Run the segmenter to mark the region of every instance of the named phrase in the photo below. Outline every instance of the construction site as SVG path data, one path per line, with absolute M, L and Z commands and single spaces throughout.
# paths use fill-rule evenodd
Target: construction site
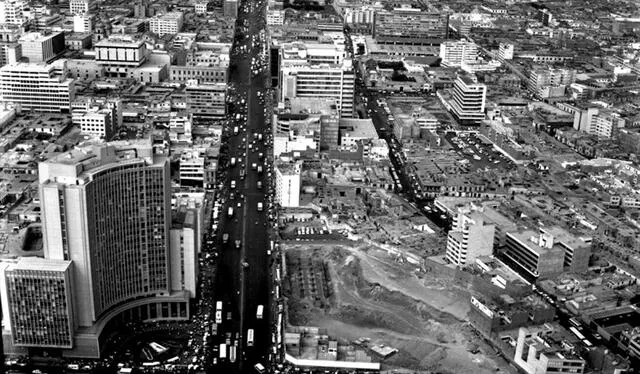
M 435 274 L 423 271 L 420 265 L 388 250 L 358 241 L 348 242 L 343 244 L 283 243 L 286 259 L 286 268 L 283 294 L 287 300 L 288 332 L 298 331 L 305 326 L 313 326 L 341 344 L 355 347 L 381 363 L 381 370 L 408 370 L 415 372 L 459 373 L 464 372 L 484 373 L 514 370 L 467 323 L 470 294 L 468 290 L 439 279 Z

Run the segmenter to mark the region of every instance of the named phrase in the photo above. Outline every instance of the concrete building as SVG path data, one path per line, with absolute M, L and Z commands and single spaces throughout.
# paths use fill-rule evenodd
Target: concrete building
M 199 83 L 227 83 L 227 66 L 211 66 L 207 64 L 200 64 L 202 65 L 190 66 L 181 66 L 173 65 L 169 66 L 169 79 L 175 82 L 186 83 L 189 81 L 196 81 Z
M 339 122 L 339 117 L 336 115 L 323 115 L 320 117 L 321 131 L 320 147 L 323 149 L 328 149 L 337 148 L 339 144 L 340 139 Z
M 69 9 L 71 14 L 74 15 L 79 15 L 89 13 L 90 9 L 90 0 L 69 0 Z
M 45 259 L 73 261 L 73 285 L 77 328 L 74 347 L 63 355 L 99 358 L 102 341 L 101 335 L 112 321 L 132 320 L 186 320 L 189 316 L 189 291 L 172 291 L 170 234 L 171 214 L 169 159 L 154 155 L 151 143 L 147 141 L 135 144 L 124 142 L 78 148 L 39 164 L 41 212 Z
M 232 18 L 237 18 L 237 15 L 239 3 L 238 0 L 223 0 L 223 14 L 225 17 Z
M 464 40 L 458 41 L 449 41 L 443 42 L 440 46 L 440 52 L 439 56 L 442 60 L 441 65 L 448 67 L 459 67 L 463 65 L 463 63 L 471 63 L 477 60 L 478 49 L 475 43 Z
M 618 130 L 625 127 L 626 121 L 618 113 L 602 108 L 591 107 L 585 109 L 579 110 L 574 113 L 574 129 L 603 138 L 613 138 L 618 134 Z
M 565 256 L 565 250 L 554 242 L 553 236 L 548 234 L 537 232 L 530 230 L 521 230 L 523 231 L 507 232 L 505 247 L 498 252 L 507 262 L 512 268 L 526 279 L 534 280 L 541 277 L 545 277 L 557 275 L 563 272 Z
M 357 148 L 357 142 L 375 140 L 379 137 L 371 119 L 352 119 L 344 118 L 339 120 L 340 146 L 344 148 Z
M 166 34 L 176 34 L 180 32 L 182 28 L 183 24 L 183 20 L 184 16 L 182 12 L 170 12 L 168 13 L 159 15 L 152 17 L 149 21 L 149 27 L 150 31 L 162 36 Z
M 173 214 L 170 232 L 171 274 L 171 287 L 172 291 L 187 291 L 193 299 L 197 296 L 197 284 L 199 268 L 197 260 L 200 249 L 202 232 L 200 227 L 202 218 L 199 209 L 186 207 L 179 207 Z
M 13 42 L 9 42 L 7 43 L 0 43 L 0 66 L 11 64 L 16 64 L 22 57 L 22 47 L 20 44 Z
M 3 103 L 12 103 L 21 105 L 23 109 L 48 112 L 69 112 L 71 102 L 75 96 L 74 80 L 66 78 L 66 63 L 50 65 L 26 63 L 19 63 L 0 67 L 0 96 Z
M 298 207 L 300 203 L 301 173 L 301 163 L 276 162 L 275 168 L 276 190 L 276 203 L 283 207 Z
M 322 64 L 341 65 L 345 61 L 346 53 L 344 43 L 337 41 L 333 43 L 325 43 L 297 42 L 285 43 L 280 47 L 281 59 L 283 65 L 301 64 L 305 63 L 314 64 Z
M 267 23 L 267 26 L 281 26 L 284 24 L 285 18 L 285 12 L 284 10 L 276 9 L 268 9 L 267 11 L 267 15 L 266 19 Z
M 505 43 L 500 43 L 499 48 L 498 54 L 498 58 L 500 61 L 511 60 L 513 59 L 514 55 L 514 46 L 513 44 Z
M 194 117 L 195 118 L 221 118 L 225 116 L 226 112 L 226 105 L 225 101 L 226 93 L 226 84 L 222 83 L 196 84 L 190 84 L 188 83 L 184 91 L 186 102 Z
M 196 186 L 203 187 L 205 176 L 205 158 L 202 151 L 190 149 L 181 154 L 180 160 L 179 171 L 180 184 L 183 186 Z
M 87 97 L 75 101 L 71 103 L 72 123 L 80 127 L 82 132 L 88 135 L 102 138 L 108 140 L 114 136 L 122 125 L 122 102 L 118 99 Z
M 427 12 L 414 8 L 403 8 L 390 11 L 381 11 L 376 13 L 373 26 L 373 35 L 377 43 L 382 44 L 405 44 L 428 45 L 438 45 L 448 38 L 449 22 L 449 15 L 445 13 L 437 13 Z
M 576 70 L 563 68 L 555 69 L 547 67 L 540 67 L 531 70 L 529 78 L 528 87 L 529 91 L 538 98 L 550 97 L 563 95 L 565 87 L 575 82 Z M 553 88 L 560 89 L 554 91 Z
M 459 122 L 464 125 L 478 125 L 485 117 L 486 93 L 487 89 L 485 85 L 477 82 L 469 76 L 465 75 L 457 78 L 454 83 L 452 99 L 450 103 L 452 113 Z
M 476 259 L 481 256 L 487 256 L 493 254 L 495 230 L 495 225 L 487 221 L 482 213 L 477 211 L 467 212 L 463 210 L 459 210 L 453 221 L 453 225 L 448 234 L 446 249 L 446 259 L 451 263 L 460 266 L 464 266 L 474 264 Z
M 24 10 L 27 4 L 21 0 L 4 0 L 0 2 L 0 24 L 4 24 L 23 25 L 27 20 L 27 19 L 24 13 Z
M 45 33 L 31 32 L 22 35 L 18 41 L 22 49 L 22 57 L 28 58 L 28 62 L 35 63 L 49 62 L 62 53 L 65 49 L 65 40 L 63 32 Z
M 2 300 L 3 332 L 3 341 L 6 351 L 11 351 L 32 348 L 51 348 L 68 349 L 72 347 L 75 327 L 73 294 L 72 289 L 72 268 L 71 261 L 65 260 L 50 260 L 34 257 L 22 257 L 15 263 L 0 263 L 0 291 Z
M 559 343 L 557 339 L 551 339 L 554 330 L 545 326 L 528 328 L 522 327 L 519 329 L 515 352 L 514 361 L 522 370 L 529 374 L 554 373 L 564 373 L 579 374 L 584 373 L 585 367 L 585 360 L 581 358 L 564 346 Z
M 97 63 L 105 67 L 105 75 L 112 77 L 128 77 L 131 69 L 139 67 L 146 61 L 148 53 L 144 41 L 135 39 L 126 35 L 113 35 L 108 38 L 100 41 L 95 45 L 95 58 Z
M 92 33 L 95 16 L 86 13 L 84 14 L 77 14 L 73 16 L 74 26 L 73 31 L 77 33 Z
M 213 4 L 208 1 L 204 0 L 205 1 L 200 0 L 202 1 L 196 1 L 194 5 L 194 9 L 196 14 L 205 14 L 209 11 L 212 10 L 212 5 Z
M 293 63 L 289 64 L 283 61 L 280 72 L 280 100 L 284 101 L 289 98 L 311 98 L 330 99 L 334 100 L 341 117 L 351 118 L 354 114 L 354 98 L 355 76 L 351 60 L 346 60 L 340 65 L 300 63 Z

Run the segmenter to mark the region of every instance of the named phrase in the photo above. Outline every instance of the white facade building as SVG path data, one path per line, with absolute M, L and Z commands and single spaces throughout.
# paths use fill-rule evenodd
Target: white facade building
M 168 34 L 176 34 L 180 32 L 182 28 L 184 16 L 182 12 L 170 12 L 165 14 L 156 16 L 150 19 L 149 26 L 151 31 L 161 36 Z
M 90 8 L 90 0 L 69 0 L 69 9 L 71 13 L 71 14 L 76 15 L 85 14 L 89 12 Z
M 476 83 L 470 76 L 459 76 L 454 83 L 454 87 L 450 104 L 452 112 L 458 121 L 462 124 L 477 124 L 485 118 L 486 92 L 487 88 L 484 84 Z
M 301 163 L 292 163 L 278 162 L 275 167 L 276 185 L 276 203 L 283 207 L 298 207 L 300 203 L 301 173 Z
M 66 64 L 54 66 L 52 63 L 48 65 L 27 63 L 17 63 L 0 67 L 0 97 L 3 103 L 20 104 L 23 109 L 48 112 L 69 112 L 70 104 L 75 96 L 74 80 L 66 78 Z
M 21 0 L 2 0 L 0 3 L 0 24 L 6 24 L 23 25 L 27 20 L 25 14 L 24 15 L 25 2 Z
M 477 44 L 463 40 L 459 41 L 449 41 L 443 42 L 440 46 L 440 52 L 439 56 L 442 60 L 442 65 L 450 67 L 458 67 L 465 63 L 472 63 L 477 59 L 478 51 Z

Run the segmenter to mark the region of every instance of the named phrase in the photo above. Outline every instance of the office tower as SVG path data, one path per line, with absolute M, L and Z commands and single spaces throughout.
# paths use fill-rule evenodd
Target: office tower
M 74 23 L 74 27 L 73 31 L 77 33 L 88 33 L 92 32 L 93 28 L 94 16 L 87 14 L 76 14 L 73 18 Z
M 276 203 L 283 207 L 295 207 L 299 206 L 300 200 L 301 174 L 301 163 L 276 162 L 275 168 L 276 186 Z
M 31 32 L 21 36 L 18 42 L 22 47 L 22 57 L 28 58 L 28 62 L 34 63 L 47 62 L 47 63 L 63 52 L 65 48 L 64 32 L 47 33 Z
M 446 41 L 440 45 L 440 52 L 439 56 L 442 60 L 442 65 L 449 67 L 458 67 L 465 63 L 471 63 L 477 60 L 478 51 L 477 44 L 463 40 L 458 41 Z
M 535 280 L 540 277 L 546 277 L 560 274 L 563 270 L 565 250 L 554 242 L 553 236 L 529 230 L 522 230 L 520 231 L 510 232 L 506 233 L 506 240 L 505 247 L 500 250 L 500 255 L 507 260 L 508 264 L 517 272 L 527 279 Z
M 31 347 L 46 348 L 71 348 L 73 344 L 74 324 L 71 265 L 71 261 L 61 260 L 53 261 L 35 257 L 22 257 L 16 263 L 0 262 L 0 292 L 2 300 L 3 328 L 3 335 L 9 335 L 10 339 L 5 339 L 5 344 L 14 345 L 8 350 L 23 349 Z
M 475 259 L 481 256 L 487 256 L 493 253 L 495 230 L 495 225 L 487 221 L 480 211 L 467 212 L 463 210 L 459 210 L 454 219 L 452 229 L 448 234 L 446 250 L 446 259 L 451 263 L 460 266 L 470 265 L 475 263 Z
M 626 123 L 625 119 L 621 117 L 619 113 L 606 109 L 594 107 L 590 107 L 582 110 L 577 110 L 574 114 L 574 129 L 603 138 L 611 138 L 615 136 L 620 128 L 624 128 Z
M 4 24 L 23 25 L 27 20 L 24 14 L 24 9 L 26 5 L 24 1 L 20 0 L 0 0 L 0 24 Z
M 486 100 L 486 85 L 477 83 L 471 76 L 464 75 L 458 77 L 454 83 L 453 94 L 450 103 L 452 113 L 461 124 L 466 125 L 478 125 L 485 117 L 484 113 Z
M 511 60 L 514 58 L 514 46 L 513 44 L 505 43 L 500 43 L 499 48 L 498 54 L 498 58 L 500 61 Z
M 171 293 L 169 232 L 171 220 L 169 159 L 154 155 L 151 143 L 142 144 L 117 143 L 76 149 L 39 164 L 40 193 L 45 254 L 46 259 L 73 261 L 74 296 L 77 307 L 77 322 L 80 327 L 92 326 L 102 318 L 113 318 L 112 310 L 136 309 L 131 315 L 138 315 L 140 319 L 188 319 L 188 293 Z M 156 304 L 163 304 L 163 308 L 156 308 Z
M 145 41 L 138 40 L 126 35 L 113 35 L 108 38 L 100 41 L 95 45 L 95 58 L 97 63 L 105 67 L 105 75 L 112 77 L 128 77 L 130 70 L 141 66 L 147 59 L 147 51 Z
M 88 13 L 90 9 L 90 0 L 69 0 L 69 9 L 72 15 L 78 15 Z
M 162 36 L 166 34 L 175 34 L 180 32 L 183 24 L 183 12 L 169 12 L 169 13 L 158 15 L 150 19 L 149 24 L 150 31 Z
M 75 98 L 75 87 L 72 79 L 66 78 L 66 63 L 45 65 L 28 63 L 17 63 L 0 67 L 0 95 L 2 102 L 19 104 L 23 109 L 48 112 L 68 112 L 70 108 L 70 102 Z
M 237 18 L 238 6 L 238 0 L 224 0 L 223 3 L 223 13 L 225 17 L 232 18 Z
M 425 12 L 419 9 L 409 8 L 403 8 L 390 11 L 380 11 L 375 14 L 373 26 L 373 35 L 377 42 L 383 44 L 403 44 L 438 45 L 448 37 L 449 14 L 445 14 Z

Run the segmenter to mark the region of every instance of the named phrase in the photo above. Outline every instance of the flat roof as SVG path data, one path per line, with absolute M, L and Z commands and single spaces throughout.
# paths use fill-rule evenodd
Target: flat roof
M 50 271 L 63 272 L 67 270 L 71 265 L 71 261 L 61 260 L 56 260 L 46 259 L 38 257 L 21 257 L 18 262 L 9 268 L 11 270 L 27 270 Z

